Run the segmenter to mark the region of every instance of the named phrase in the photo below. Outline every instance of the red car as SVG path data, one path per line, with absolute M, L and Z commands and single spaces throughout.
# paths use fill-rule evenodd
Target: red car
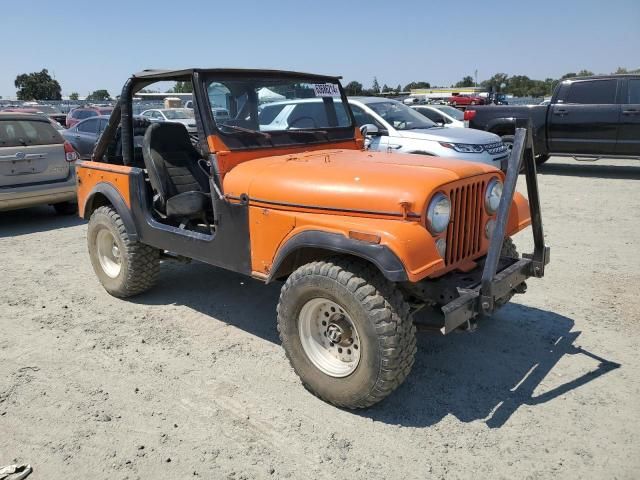
M 81 121 L 88 118 L 96 116 L 100 116 L 104 115 L 109 116 L 113 110 L 113 107 L 80 107 L 70 111 L 67 115 L 66 120 L 66 127 L 70 128 L 74 126 Z
M 448 98 L 448 103 L 453 106 L 483 105 L 487 101 L 483 98 L 478 96 L 468 95 L 454 95 Z

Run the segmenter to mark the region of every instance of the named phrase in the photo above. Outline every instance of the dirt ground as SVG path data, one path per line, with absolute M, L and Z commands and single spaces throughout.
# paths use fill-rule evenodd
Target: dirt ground
M 269 285 L 201 264 L 163 264 L 160 283 L 153 291 L 126 302 L 111 297 L 100 286 L 90 266 L 85 244 L 86 223 L 74 217 L 57 217 L 49 207 L 0 214 L 0 330 L 0 465 L 28 461 L 35 469 L 29 479 L 275 478 L 330 479 L 540 479 L 545 478 L 638 479 L 640 468 L 640 163 L 608 160 L 591 164 L 553 158 L 540 172 L 545 231 L 553 256 L 545 279 L 529 281 L 529 291 L 471 333 L 456 333 L 445 337 L 419 332 L 417 358 L 412 374 L 397 392 L 374 408 L 356 412 L 338 410 L 307 393 L 293 373 L 277 340 L 275 310 L 280 285 Z M 514 239 L 525 252 L 531 245 L 529 229 Z

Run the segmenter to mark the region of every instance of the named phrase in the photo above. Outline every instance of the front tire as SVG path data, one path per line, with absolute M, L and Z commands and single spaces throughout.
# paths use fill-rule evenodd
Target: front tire
M 410 372 L 416 351 L 415 328 L 402 294 L 371 265 L 355 260 L 337 258 L 332 260 L 316 262 L 302 266 L 292 273 L 282 288 L 278 308 L 278 329 L 283 346 L 294 370 L 311 393 L 336 406 L 355 409 L 368 407 L 382 400 L 397 388 Z
M 120 215 L 112 208 L 108 206 L 103 206 L 98 208 L 93 212 L 89 221 L 87 234 L 88 248 L 92 266 L 101 283 L 107 292 L 116 297 L 123 298 L 139 294 L 151 288 L 156 282 L 159 275 L 160 258 L 158 249 L 130 239 Z

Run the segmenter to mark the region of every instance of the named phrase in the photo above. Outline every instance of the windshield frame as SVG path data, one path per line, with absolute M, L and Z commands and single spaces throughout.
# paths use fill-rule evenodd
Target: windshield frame
M 230 150 L 252 150 L 266 148 L 284 148 L 336 143 L 342 143 L 346 141 L 354 141 L 356 137 L 356 123 L 343 87 L 338 77 L 332 77 L 292 72 L 274 71 L 266 71 L 258 73 L 222 72 L 201 72 L 200 84 L 206 111 L 199 114 L 206 115 L 214 135 L 218 136 Z M 221 108 L 219 105 L 212 105 L 208 90 L 209 84 L 217 82 L 225 82 L 235 80 L 241 81 L 245 80 L 254 83 L 253 89 L 257 90 L 268 85 L 263 83 L 279 80 L 283 82 L 312 84 L 331 83 L 338 87 L 341 96 L 327 97 L 339 99 L 345 111 L 349 124 L 344 126 L 309 128 L 298 128 L 287 130 L 256 130 L 254 134 L 250 131 L 226 131 L 222 130 L 211 110 Z M 227 107 L 222 107 L 231 115 L 231 111 Z M 294 102 L 296 99 L 282 100 Z M 326 97 L 315 97 L 321 99 Z

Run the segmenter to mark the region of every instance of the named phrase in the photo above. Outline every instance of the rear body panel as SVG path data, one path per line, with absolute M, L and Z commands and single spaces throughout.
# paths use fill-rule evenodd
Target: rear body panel
M 515 106 L 507 105 L 488 105 L 486 106 L 478 106 L 473 108 L 476 112 L 475 116 L 469 121 L 469 127 L 476 129 L 488 131 L 500 135 L 513 135 L 515 131 L 517 120 L 527 119 L 531 119 L 534 145 L 537 154 L 547 154 L 549 150 L 547 135 L 547 121 L 548 105 Z

